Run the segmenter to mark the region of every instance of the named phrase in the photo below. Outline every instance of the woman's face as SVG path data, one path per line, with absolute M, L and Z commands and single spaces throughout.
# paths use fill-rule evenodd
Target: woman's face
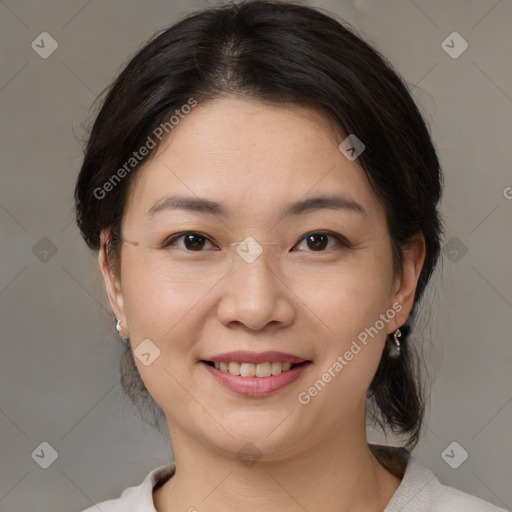
M 131 340 L 137 366 L 148 390 L 165 413 L 170 433 L 211 447 L 236 454 L 249 445 L 268 458 L 284 457 L 350 431 L 364 430 L 365 396 L 381 357 L 386 336 L 407 320 L 423 256 L 421 243 L 404 265 L 403 274 L 393 279 L 390 240 L 384 211 L 359 164 L 346 158 L 337 147 L 344 138 L 336 135 L 334 126 L 320 114 L 302 106 L 275 107 L 255 101 L 226 98 L 200 104 L 177 125 L 153 158 L 145 164 L 132 184 L 122 224 L 123 238 L 155 247 L 173 235 L 185 232 L 199 233 L 191 238 L 181 237 L 162 250 L 122 243 L 120 281 L 108 273 L 103 249 L 99 258 L 112 308 Z M 218 203 L 220 209 L 180 208 L 165 199 L 171 196 Z M 243 371 L 275 376 L 236 377 L 211 365 L 222 360 L 236 373 L 237 363 L 270 362 L 274 365 L 243 365 Z M 288 206 L 314 198 L 340 198 L 337 202 L 313 201 L 290 210 Z M 306 361 L 287 371 L 279 362 Z M 229 246 L 248 237 L 253 244 Z M 246 354 L 223 355 L 239 350 Z

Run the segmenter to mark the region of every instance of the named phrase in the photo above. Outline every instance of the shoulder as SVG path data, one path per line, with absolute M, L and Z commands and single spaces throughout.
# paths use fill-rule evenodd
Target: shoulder
M 153 489 L 161 485 L 171 477 L 175 471 L 175 463 L 170 463 L 156 468 L 149 472 L 141 483 L 138 485 L 126 488 L 118 498 L 107 500 L 93 505 L 81 512 L 96 512 L 100 510 L 104 512 L 154 512 L 153 497 Z
M 432 497 L 432 502 L 431 511 L 453 511 L 476 512 L 506 512 L 506 510 L 496 506 L 479 498 L 467 493 L 451 487 L 440 484 L 437 488 Z
M 401 483 L 383 512 L 403 512 L 408 511 L 413 512 L 508 512 L 504 509 L 496 506 L 470 494 L 442 484 L 434 473 L 409 454 Z

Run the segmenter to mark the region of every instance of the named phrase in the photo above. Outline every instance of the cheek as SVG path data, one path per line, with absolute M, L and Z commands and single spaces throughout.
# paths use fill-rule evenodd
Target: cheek
M 187 342 L 194 337 L 194 331 L 201 328 L 197 318 L 191 319 L 195 312 L 201 308 L 201 298 L 209 288 L 203 284 L 174 282 L 156 278 L 135 258 L 130 255 L 123 260 L 122 273 L 122 283 L 125 311 L 128 323 L 132 346 L 136 347 L 143 339 L 150 339 L 161 348 L 162 355 L 178 351 L 188 350 Z M 184 331 L 188 331 L 188 335 L 184 335 Z
M 390 306 L 392 274 L 391 250 L 384 246 L 358 252 L 340 267 L 339 272 L 333 273 L 329 281 L 321 283 L 316 286 L 314 282 L 302 285 L 294 289 L 298 297 L 325 323 L 326 331 L 334 339 L 344 342 L 356 336 L 364 329 L 373 325 Z
M 389 327 L 388 323 L 393 320 L 395 313 L 390 304 L 392 275 L 391 258 L 390 253 L 374 251 L 368 251 L 356 258 L 326 286 L 311 290 L 307 296 L 307 303 L 311 310 L 317 312 L 326 328 L 321 331 L 326 333 L 322 338 L 322 344 L 318 346 L 319 365 L 311 382 L 314 387 L 317 379 L 321 380 L 311 392 L 323 395 L 317 403 L 330 402 L 333 408 L 332 415 L 340 414 L 340 406 L 345 412 L 356 407 L 363 399 L 378 366 Z M 322 382 L 326 382 L 325 393 Z M 306 290 L 299 292 L 304 294 Z
M 193 323 L 191 319 L 194 315 L 194 309 L 201 307 L 200 300 L 205 292 L 205 286 L 201 285 L 160 282 L 149 280 L 133 279 L 126 292 L 126 313 L 130 328 L 130 334 L 134 336 L 134 340 L 141 340 L 145 338 L 153 339 L 157 344 L 166 343 L 166 350 L 171 349 L 175 342 L 179 344 L 187 342 L 183 335 L 185 329 L 190 334 L 200 326 L 195 318 Z
M 202 330 L 201 299 L 205 293 L 205 286 L 178 283 L 158 282 L 141 272 L 134 272 L 126 279 L 125 294 L 125 308 L 130 330 L 131 341 L 134 353 L 134 359 L 140 375 L 151 396 L 168 415 L 170 411 L 183 411 L 190 407 L 189 396 L 186 391 L 191 365 L 195 363 L 194 350 L 195 340 L 199 339 Z M 149 365 L 145 365 L 137 356 L 139 343 L 142 348 L 149 339 L 158 349 L 150 348 L 149 352 L 155 350 L 158 355 Z

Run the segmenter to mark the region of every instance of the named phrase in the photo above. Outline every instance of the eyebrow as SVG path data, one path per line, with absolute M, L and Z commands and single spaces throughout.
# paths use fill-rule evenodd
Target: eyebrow
M 366 216 L 367 212 L 359 203 L 347 197 L 338 195 L 325 195 L 309 198 L 291 203 L 285 206 L 281 211 L 280 220 L 288 216 L 295 216 L 322 209 L 342 210 L 361 214 Z M 148 211 L 148 215 L 150 218 L 164 211 L 173 210 L 178 209 L 203 214 L 219 216 L 229 218 L 228 210 L 220 203 L 210 200 L 198 197 L 174 196 L 168 196 L 157 201 Z

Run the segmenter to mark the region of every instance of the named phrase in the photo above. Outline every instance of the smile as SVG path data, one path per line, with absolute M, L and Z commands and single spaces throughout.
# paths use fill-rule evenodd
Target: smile
M 233 375 L 245 377 L 268 377 L 281 374 L 283 372 L 289 371 L 294 365 L 290 362 L 266 362 L 255 364 L 254 363 L 238 362 L 230 361 L 232 362 L 209 362 L 218 370 L 224 372 L 228 372 Z
M 199 361 L 204 369 L 213 377 L 215 382 L 235 393 L 241 395 L 248 397 L 263 397 L 268 396 L 297 380 L 312 362 L 310 361 L 304 361 L 300 363 L 282 362 L 242 363 L 234 361 L 227 362 L 215 361 Z

